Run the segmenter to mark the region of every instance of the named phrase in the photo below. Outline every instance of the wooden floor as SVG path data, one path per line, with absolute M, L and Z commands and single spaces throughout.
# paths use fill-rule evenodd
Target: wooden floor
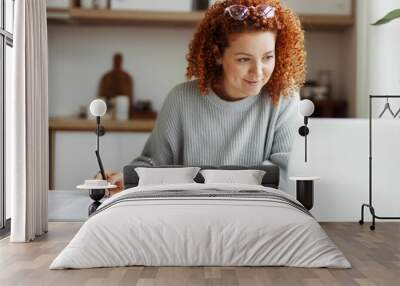
M 348 270 L 336 269 L 312 269 L 281 267 L 132 267 L 77 270 L 48 270 L 49 264 L 79 229 L 82 223 L 50 223 L 49 233 L 42 238 L 28 244 L 10 244 L 7 238 L 0 241 L 0 286 L 35 285 L 69 286 L 82 285 L 165 285 L 169 286 L 190 285 L 253 285 L 257 286 L 266 285 L 380 285 L 385 286 L 400 285 L 400 222 L 379 222 L 375 231 L 370 231 L 367 225 L 360 226 L 356 223 L 323 223 L 323 227 L 349 260 L 354 268 Z

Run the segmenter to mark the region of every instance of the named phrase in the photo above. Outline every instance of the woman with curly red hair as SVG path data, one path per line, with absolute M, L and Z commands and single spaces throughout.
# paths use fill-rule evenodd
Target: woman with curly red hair
M 294 123 L 298 117 L 297 110 L 299 99 L 298 92 L 304 81 L 305 71 L 304 35 L 298 18 L 289 8 L 282 6 L 279 0 L 227 0 L 216 2 L 208 9 L 189 46 L 187 74 L 188 79 L 197 78 L 174 87 L 166 98 L 152 133 L 147 142 L 141 156 L 132 162 L 147 162 L 152 165 L 253 165 L 274 163 L 285 169 L 295 129 Z
M 273 45 L 275 67 L 271 78 L 267 78 L 265 82 L 261 82 L 265 87 L 273 103 L 277 103 L 280 96 L 290 94 L 300 88 L 304 82 L 305 76 L 305 65 L 304 34 L 297 16 L 289 9 L 281 6 L 279 0 L 246 0 L 219 1 L 209 8 L 203 20 L 200 24 L 189 47 L 187 75 L 189 79 L 194 76 L 198 78 L 198 87 L 203 95 L 207 94 L 209 88 L 222 83 L 224 67 L 219 60 L 224 57 L 232 59 L 227 48 L 240 36 L 252 35 L 255 37 L 269 34 L 274 35 L 274 39 L 266 39 L 265 44 Z M 252 43 L 247 43 L 250 47 Z

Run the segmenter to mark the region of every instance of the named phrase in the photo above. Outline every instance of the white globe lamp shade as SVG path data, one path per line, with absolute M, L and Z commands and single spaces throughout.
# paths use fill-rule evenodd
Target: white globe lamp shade
M 104 116 L 107 110 L 107 106 L 106 104 L 103 100 L 99 99 L 94 99 L 90 104 L 90 111 L 92 115 L 97 117 L 98 116 Z
M 312 101 L 308 99 L 304 99 L 300 101 L 299 106 L 299 113 L 304 117 L 308 117 L 312 115 L 314 111 L 314 105 Z

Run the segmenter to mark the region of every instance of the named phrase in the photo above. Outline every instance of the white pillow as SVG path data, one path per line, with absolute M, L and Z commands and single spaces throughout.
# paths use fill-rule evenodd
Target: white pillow
M 167 168 L 152 168 L 138 167 L 134 169 L 138 175 L 139 179 L 138 186 L 153 185 L 176 184 L 191 183 L 195 183 L 194 179 L 201 168 L 197 167 L 189 167 Z
M 205 183 L 233 183 L 244 184 L 257 185 L 261 185 L 263 177 L 266 172 L 261 170 L 228 170 L 208 169 L 199 171 L 205 179 Z

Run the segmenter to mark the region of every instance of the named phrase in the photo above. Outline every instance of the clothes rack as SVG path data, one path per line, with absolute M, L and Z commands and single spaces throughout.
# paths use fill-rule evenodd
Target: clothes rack
M 387 101 L 384 107 L 384 109 L 379 117 L 380 118 L 388 107 L 390 108 L 388 100 L 390 98 L 400 98 L 400 95 L 369 95 L 369 204 L 363 203 L 361 207 L 361 219 L 358 221 L 361 226 L 364 222 L 364 207 L 368 207 L 370 211 L 372 218 L 372 224 L 370 227 L 371 230 L 375 230 L 375 219 L 391 220 L 392 219 L 400 219 L 400 217 L 384 217 L 376 215 L 375 209 L 373 205 L 372 196 L 372 99 L 386 99 Z M 389 109 L 391 114 L 393 115 L 392 109 Z M 394 118 L 399 114 L 399 110 Z

